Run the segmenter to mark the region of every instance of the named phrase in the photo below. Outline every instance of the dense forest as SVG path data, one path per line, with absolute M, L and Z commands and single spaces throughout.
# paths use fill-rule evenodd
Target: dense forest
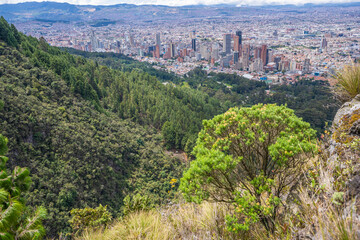
M 250 80 L 235 74 L 216 73 L 210 72 L 209 74 L 205 71 L 197 68 L 182 77 L 177 76 L 171 73 L 161 70 L 154 69 L 151 64 L 144 62 L 139 62 L 132 59 L 121 54 L 111 53 L 96 53 L 84 52 L 73 49 L 65 49 L 70 53 L 89 58 L 99 63 L 114 69 L 130 72 L 136 68 L 151 75 L 156 76 L 159 81 L 164 82 L 171 82 L 179 86 L 187 86 L 205 93 L 216 100 L 220 101 L 222 108 L 226 110 L 231 107 L 238 106 L 251 106 L 258 103 L 268 103 L 287 104 L 288 107 L 295 110 L 295 114 L 311 124 L 312 127 L 317 130 L 319 135 L 323 132 L 327 121 L 330 124 L 336 112 L 339 107 L 339 103 L 335 100 L 331 92 L 328 82 L 321 81 L 301 80 L 294 84 L 286 85 L 273 85 L 270 87 L 263 81 L 258 81 Z M 265 90 L 270 90 L 268 95 Z
M 8 164 L 10 169 L 16 166 L 29 168 L 33 183 L 25 197 L 29 207 L 44 206 L 48 212 L 48 217 L 44 223 L 48 236 L 55 236 L 60 233 L 69 231 L 70 209 L 89 207 L 94 208 L 100 204 L 107 205 L 110 212 L 115 216 L 122 215 L 123 199 L 138 193 L 151 199 L 151 204 L 161 204 L 170 201 L 179 184 L 172 179 L 180 179 L 186 164 L 178 159 L 171 157 L 165 149 L 181 149 L 190 154 L 195 145 L 198 134 L 202 127 L 202 121 L 223 113 L 233 106 L 248 106 L 258 103 L 275 103 L 286 104 L 295 110 L 295 114 L 310 122 L 314 128 L 321 131 L 325 121 L 331 120 L 337 107 L 325 83 L 306 81 L 302 81 L 295 85 L 273 87 L 269 95 L 264 91 L 268 89 L 266 83 L 248 80 L 235 75 L 217 74 L 209 74 L 197 68 L 182 78 L 167 72 L 156 70 L 148 64 L 140 63 L 119 54 L 72 52 L 83 56 L 73 55 L 58 48 L 49 46 L 43 38 L 37 39 L 18 32 L 14 26 L 7 23 L 5 19 L 0 18 L 0 134 L 8 138 L 9 158 Z
M 91 79 L 83 77 L 89 73 L 79 69 L 90 67 L 91 62 L 63 53 L 58 49 L 49 47 L 44 41 L 24 36 L 1 19 L 1 37 L 4 42 L 0 42 L 0 132 L 9 139 L 8 147 L 9 167 L 19 166 L 29 168 L 33 183 L 27 197 L 28 206 L 44 206 L 48 211 L 48 218 L 45 223 L 47 234 L 53 236 L 62 231 L 69 231 L 68 221 L 70 216 L 69 211 L 74 208 L 89 206 L 94 207 L 101 203 L 108 206 L 113 213 L 120 212 L 124 196 L 130 194 L 141 193 L 150 197 L 153 203 L 159 204 L 168 199 L 171 188 L 169 181 L 173 178 L 179 178 L 184 166 L 178 159 L 174 159 L 165 154 L 162 147 L 162 138 L 154 128 L 145 127 L 128 120 L 122 120 L 119 113 L 110 111 L 102 105 L 101 99 L 105 102 L 105 90 L 98 89 L 97 94 L 91 85 Z M 127 89 L 134 85 L 133 81 L 141 78 L 138 72 L 131 74 L 123 74 L 119 76 Z M 111 73 L 106 67 L 94 67 L 94 75 Z M 60 71 L 67 68 L 69 72 Z M 167 89 L 159 83 L 160 88 Z

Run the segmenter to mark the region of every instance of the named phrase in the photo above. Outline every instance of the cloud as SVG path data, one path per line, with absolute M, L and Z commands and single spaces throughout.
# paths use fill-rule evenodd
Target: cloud
M 360 0 L 256 0 L 258 1 L 250 0 L 52 0 L 58 2 L 67 2 L 72 4 L 83 5 L 110 5 L 124 3 L 141 5 L 146 4 L 163 5 L 176 6 L 191 5 L 202 4 L 206 5 L 219 4 L 232 4 L 240 6 L 243 5 L 256 5 L 279 4 L 295 4 L 299 5 L 309 3 L 342 3 L 357 2 Z M 0 4 L 11 3 L 15 3 L 35 1 L 40 2 L 44 0 L 0 0 Z

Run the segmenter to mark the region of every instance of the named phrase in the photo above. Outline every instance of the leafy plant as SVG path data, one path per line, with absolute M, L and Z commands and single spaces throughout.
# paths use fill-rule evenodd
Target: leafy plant
M 145 195 L 143 196 L 138 193 L 138 194 L 135 195 L 131 197 L 132 196 L 128 195 L 124 198 L 123 203 L 123 207 L 122 207 L 124 216 L 125 215 L 127 215 L 132 212 L 137 212 L 143 210 L 148 210 L 152 208 L 153 208 L 153 204 L 151 202 L 149 197 Z
M 41 239 L 45 234 L 45 230 L 42 225 L 42 221 L 46 218 L 47 214 L 46 209 L 42 207 L 37 208 L 34 214 L 28 214 L 30 210 L 26 207 L 23 195 L 27 190 L 28 192 L 31 182 L 28 169 L 17 167 L 10 173 L 7 172 L 6 165 L 8 158 L 4 156 L 7 151 L 7 138 L 0 134 L 0 210 L 0 239 L 15 239 L 20 240 Z
M 72 209 L 70 212 L 72 216 L 72 217 L 69 221 L 73 230 L 74 235 L 80 234 L 82 232 L 87 228 L 96 229 L 100 227 L 105 227 L 111 222 L 112 218 L 111 214 L 106 210 L 107 206 L 102 206 L 101 204 L 96 208 Z
M 258 104 L 250 108 L 232 108 L 224 114 L 216 116 L 213 120 L 203 121 L 204 129 L 200 132 L 194 152 L 196 158 L 181 180 L 180 188 L 187 200 L 199 203 L 204 200 L 209 200 L 233 204 L 235 208 L 232 215 L 228 217 L 228 229 L 232 231 L 248 230 L 253 223 L 261 222 L 268 231 L 273 232 L 275 228 L 275 221 L 278 216 L 278 207 L 281 202 L 285 201 L 291 189 L 296 187 L 308 158 L 312 155 L 316 148 L 315 139 L 315 131 L 311 129 L 309 124 L 296 117 L 293 111 L 283 106 Z

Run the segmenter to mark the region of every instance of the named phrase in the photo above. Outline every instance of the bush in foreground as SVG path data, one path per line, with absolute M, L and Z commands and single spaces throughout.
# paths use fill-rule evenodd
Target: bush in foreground
M 274 232 L 277 219 L 279 215 L 279 205 L 285 205 L 290 192 L 298 183 L 303 172 L 304 166 L 316 148 L 315 139 L 315 132 L 308 123 L 304 122 L 296 116 L 292 110 L 282 106 L 258 104 L 250 108 L 233 108 L 225 113 L 203 123 L 204 129 L 200 132 L 194 152 L 196 160 L 192 162 L 190 168 L 185 172 L 181 182 L 180 188 L 184 194 L 186 200 L 199 203 L 205 200 L 228 203 L 234 206 L 232 213 L 227 218 L 228 231 L 239 232 L 245 230 L 249 230 L 251 225 L 258 222 L 262 223 L 268 232 Z

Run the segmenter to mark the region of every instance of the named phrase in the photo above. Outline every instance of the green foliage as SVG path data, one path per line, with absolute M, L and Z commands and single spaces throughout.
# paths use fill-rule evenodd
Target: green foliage
M 173 178 L 180 178 L 184 166 L 179 159 L 171 158 L 163 152 L 161 135 L 147 122 L 146 109 L 139 106 L 152 106 L 145 94 L 141 96 L 141 88 L 153 95 L 152 100 L 161 102 L 160 96 L 171 100 L 166 91 L 167 87 L 146 75 L 142 76 L 139 72 L 129 73 L 117 72 L 79 57 L 75 57 L 56 48 L 48 46 L 44 41 L 22 35 L 22 40 L 17 50 L 0 42 L 0 98 L 3 108 L 0 115 L 0 133 L 9 136 L 10 159 L 9 166 L 13 168 L 16 166 L 27 167 L 32 173 L 33 184 L 26 196 L 28 204 L 32 207 L 42 205 L 50 212 L 45 225 L 49 237 L 54 237 L 61 231 L 65 233 L 71 231 L 69 223 L 69 211 L 74 208 L 95 207 L 100 204 L 107 205 L 109 211 L 114 215 L 119 214 L 125 195 L 138 193 L 149 196 L 154 204 L 166 203 L 169 199 L 169 181 Z M 183 110 L 179 107 L 176 113 L 171 108 L 182 104 L 178 99 L 176 105 L 169 101 L 166 108 L 160 104 L 155 116 L 165 122 L 170 112 L 174 113 L 173 120 Z M 136 115 L 135 121 L 139 122 L 143 119 L 144 128 L 129 119 Z M 163 116 L 162 107 L 168 111 Z M 197 130 L 189 127 L 194 134 Z
M 332 197 L 332 203 L 336 204 L 337 205 L 342 205 L 344 201 L 344 192 L 334 192 L 333 196 Z
M 204 119 L 208 119 L 219 113 L 226 111 L 229 107 L 240 106 L 248 107 L 260 103 L 275 103 L 279 105 L 286 104 L 290 108 L 294 110 L 295 114 L 311 124 L 311 127 L 318 131 L 319 135 L 325 128 L 325 122 L 331 122 L 339 106 L 337 101 L 333 97 L 328 83 L 323 81 L 319 81 L 299 80 L 297 83 L 289 85 L 272 85 L 270 94 L 266 94 L 265 90 L 269 88 L 265 82 L 250 80 L 235 74 L 215 73 L 207 73 L 199 68 L 197 68 L 180 78 L 175 75 L 159 70 L 153 68 L 149 63 L 139 62 L 120 54 L 108 53 L 92 53 L 84 52 L 72 49 L 67 49 L 69 52 L 92 59 L 99 63 L 104 64 L 114 69 L 130 72 L 134 70 L 144 72 L 150 75 L 155 76 L 162 82 L 171 82 L 183 87 L 187 86 L 207 94 L 210 97 L 208 102 L 204 107 L 215 110 L 211 116 L 207 115 Z M 166 119 L 173 124 L 167 124 L 165 133 L 163 132 L 165 141 L 168 148 L 180 148 L 184 149 L 187 141 L 193 139 L 196 134 L 187 130 L 187 126 L 180 124 L 180 128 L 176 128 L 178 122 L 182 123 L 182 121 Z M 175 139 L 181 139 L 183 135 L 184 139 L 181 146 L 176 143 Z M 165 123 L 162 121 L 160 127 L 163 127 Z M 197 132 L 201 129 L 197 126 Z M 192 106 L 197 103 L 191 102 Z M 188 145 L 193 147 L 193 143 Z M 190 154 L 191 150 L 186 152 Z
M 278 216 L 277 207 L 281 200 L 285 201 L 290 189 L 298 183 L 304 165 L 316 148 L 315 139 L 315 131 L 311 129 L 309 124 L 296 117 L 293 110 L 289 109 L 284 106 L 258 104 L 250 108 L 232 108 L 224 114 L 216 116 L 213 120 L 203 121 L 204 128 L 200 133 L 194 151 L 196 158 L 191 164 L 190 168 L 184 173 L 180 186 L 185 198 L 189 201 L 200 202 L 208 199 L 219 202 L 233 203 L 238 210 L 228 220 L 228 227 L 236 231 L 249 229 L 251 223 L 260 221 L 268 231 L 274 231 L 274 220 Z
M 206 72 L 196 69 L 186 75 L 186 77 L 182 80 L 188 82 L 194 88 L 202 91 L 208 93 L 210 97 L 214 97 L 227 107 L 242 106 L 248 107 L 260 103 L 268 104 L 269 103 L 281 105 L 285 105 L 294 110 L 296 115 L 311 124 L 311 127 L 320 132 L 325 130 L 325 123 L 332 121 L 339 106 L 338 102 L 334 99 L 328 82 L 320 81 L 299 80 L 298 82 L 288 85 L 272 85 L 271 88 L 264 82 L 250 80 L 235 74 L 226 74 L 222 73 L 218 74 L 212 73 L 206 74 Z M 269 88 L 269 94 L 264 93 Z
M 5 42 L 10 46 L 12 46 L 17 47 L 20 41 L 20 35 L 17 30 L 12 23 L 10 26 L 5 19 L 1 15 L 0 20 L 0 40 L 4 41 Z
M 8 140 L 0 134 L 0 213 L 0 235 L 1 239 L 17 239 L 21 240 L 40 239 L 45 235 L 45 230 L 42 225 L 42 221 L 47 218 L 47 212 L 45 208 L 41 207 L 37 208 L 34 214 L 29 214 L 29 209 L 25 206 L 25 202 L 23 198 L 24 193 L 29 190 L 31 182 L 28 169 L 17 167 L 9 174 L 5 166 L 8 158 L 4 156 L 7 151 L 7 144 Z
M 128 215 L 129 213 L 134 212 L 145 210 L 149 210 L 153 208 L 153 204 L 151 204 L 151 202 L 150 198 L 146 195 L 141 196 L 139 193 L 135 195 L 131 197 L 132 196 L 128 195 L 124 198 L 123 203 L 124 204 L 123 209 L 123 213 L 124 215 Z
M 86 52 L 78 50 L 71 48 L 65 48 L 66 51 L 72 54 L 78 55 L 87 58 L 92 59 L 98 64 L 105 65 L 111 68 L 123 71 L 124 72 L 130 72 L 135 69 L 143 71 L 153 76 L 157 77 L 160 81 L 164 82 L 166 81 L 170 81 L 177 84 L 181 83 L 181 79 L 174 74 L 170 73 L 166 71 L 160 70 L 155 69 L 151 64 L 144 62 L 140 62 L 133 59 L 122 54 L 105 52 Z
M 112 218 L 111 214 L 106 210 L 107 206 L 102 206 L 101 204 L 96 208 L 72 209 L 70 212 L 72 216 L 72 218 L 68 221 L 71 225 L 74 235 L 80 234 L 83 231 L 88 228 L 92 229 L 96 229 L 100 227 L 105 227 L 111 222 Z
M 140 124 L 153 127 L 160 131 L 165 123 L 169 122 L 175 135 L 174 140 L 164 135 L 165 144 L 170 148 L 184 149 L 188 142 L 187 148 L 192 147 L 190 143 L 201 129 L 201 123 L 202 119 L 208 119 L 225 110 L 217 100 L 210 98 L 207 94 L 187 88 L 179 88 L 169 84 L 165 86 L 149 73 L 153 73 L 163 80 L 167 79 L 175 81 L 179 79 L 171 75 L 156 70 L 149 66 L 141 69 L 130 66 L 135 62 L 123 56 L 118 58 L 116 54 L 112 55 L 114 60 L 113 64 L 118 66 L 113 69 L 100 65 L 96 62 L 73 56 L 68 53 L 47 45 L 44 39 L 36 40 L 26 37 L 21 43 L 20 52 L 30 58 L 30 62 L 36 67 L 52 71 L 58 77 L 62 78 L 74 93 L 81 95 L 84 99 L 89 100 L 99 112 L 113 112 L 123 119 L 129 119 Z M 102 53 L 84 53 L 85 56 L 99 55 L 100 59 L 96 57 L 96 61 L 102 62 Z M 128 68 L 124 69 L 124 64 L 115 61 L 121 58 Z M 111 63 L 105 62 L 112 67 Z
M 0 112 L 4 107 L 4 103 L 1 99 L 0 102 Z

